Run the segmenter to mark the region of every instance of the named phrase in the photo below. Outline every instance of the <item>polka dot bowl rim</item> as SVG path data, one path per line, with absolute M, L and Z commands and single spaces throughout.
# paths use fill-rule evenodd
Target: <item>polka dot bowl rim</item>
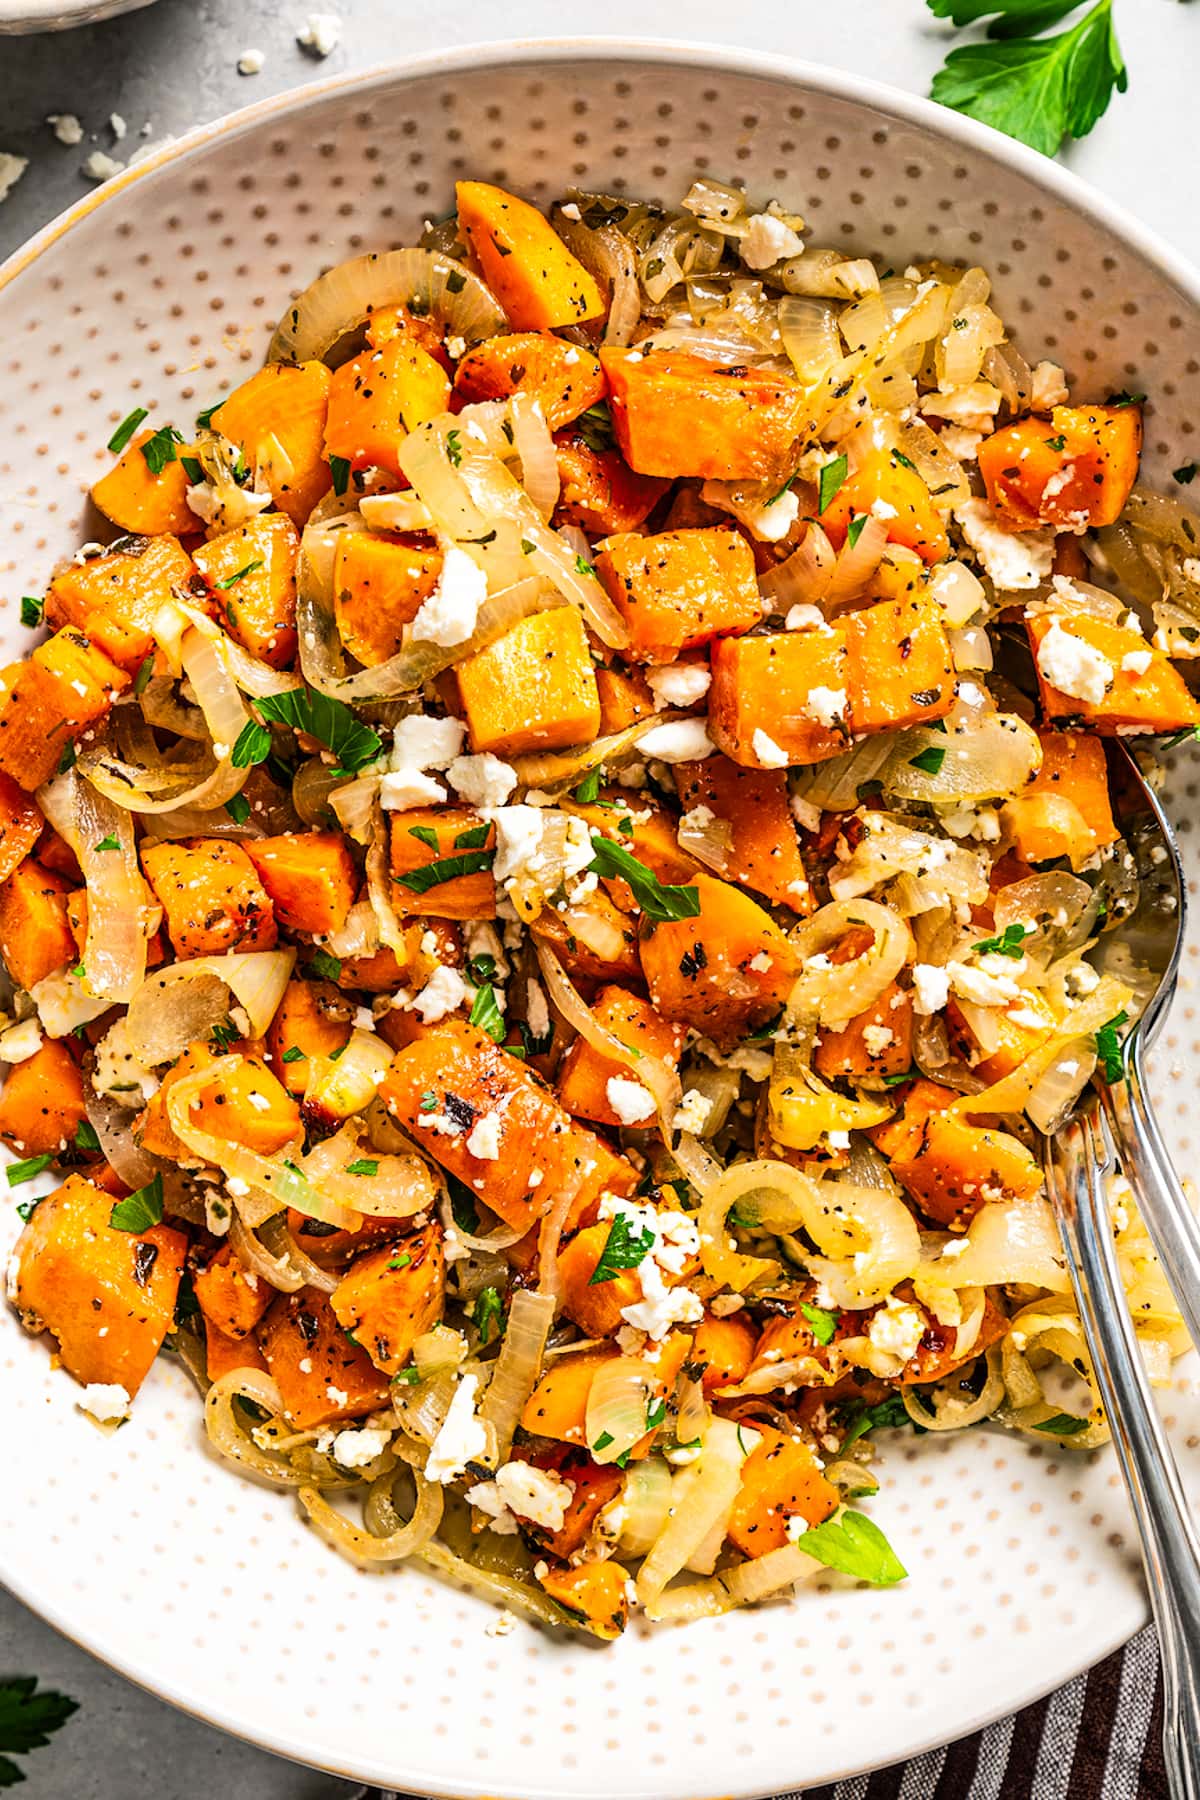
M 680 1800 L 681 1794 L 747 1797 L 816 1784 L 915 1754 L 1028 1703 L 1125 1641 L 1147 1616 L 1132 1536 L 1112 1456 L 1077 1459 L 987 1431 L 885 1449 L 875 1517 L 912 1556 L 912 1581 L 883 1595 L 832 1578 L 790 1603 L 675 1632 L 632 1633 L 608 1653 L 549 1641 L 530 1625 L 494 1638 L 491 1609 L 414 1571 L 371 1577 L 349 1569 L 297 1525 L 292 1500 L 251 1487 L 207 1459 L 196 1438 L 198 1409 L 182 1375 L 159 1363 L 124 1430 L 104 1438 L 75 1412 L 70 1385 L 8 1317 L 0 1327 L 0 1374 L 15 1472 L 0 1528 L 0 1577 L 20 1598 L 101 1659 L 177 1706 L 287 1756 L 414 1793 L 550 1800 Z M 763 181 L 754 144 L 773 114 L 842 120 L 821 178 L 858 179 L 841 165 L 861 136 L 926 160 L 895 171 L 902 186 L 953 160 L 962 166 L 977 211 L 1011 222 L 1018 203 L 1060 246 L 1074 233 L 1080 262 L 1110 248 L 1114 286 L 1178 333 L 1171 354 L 1200 335 L 1200 275 L 1142 226 L 1064 169 L 988 129 L 880 84 L 783 57 L 652 39 L 566 38 L 468 46 L 355 75 L 329 77 L 197 129 L 85 197 L 0 267 L 0 323 L 34 328 L 47 270 L 201 192 L 232 207 L 231 145 L 240 171 L 281 132 L 337 123 L 342 139 L 386 96 L 430 109 L 486 82 L 490 96 L 610 79 L 616 96 L 761 97 L 763 112 L 723 117 L 703 140 L 693 118 L 689 151 L 667 143 L 662 161 L 741 176 L 731 144 Z M 80 401 L 89 449 L 70 450 L 68 406 L 38 452 L 60 457 L 58 475 L 40 487 L 63 500 L 45 541 L 14 563 L 33 581 L 80 538 L 79 490 L 105 421 L 124 412 L 125 387 Z M 1186 1372 L 1166 1397 L 1190 1493 L 1200 1489 L 1200 1405 Z M 319 231 L 274 305 L 334 254 Z M 679 191 L 624 162 L 619 173 L 629 191 Z M 331 203 L 323 217 L 331 246 L 347 238 Z M 178 365 L 163 363 L 168 391 L 190 396 Z M 1183 1076 L 1200 1066 L 1200 1045 L 1182 1045 Z M 0 615 L 0 637 L 17 644 L 11 604 Z M 266 315 L 253 322 L 254 360 L 265 346 Z M 15 377 L 39 358 L 31 337 Z M 979 258 L 987 267 L 993 227 L 985 226 Z M 963 1668 L 984 1657 L 987 1680 Z

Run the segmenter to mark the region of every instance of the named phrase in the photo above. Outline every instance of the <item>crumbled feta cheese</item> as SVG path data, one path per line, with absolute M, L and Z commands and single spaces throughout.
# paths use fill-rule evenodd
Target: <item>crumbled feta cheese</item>
M 335 1461 L 344 1468 L 353 1469 L 365 1467 L 381 1455 L 391 1441 L 392 1431 L 386 1428 L 365 1427 L 358 1429 L 348 1429 L 338 1432 L 333 1439 L 331 1453 Z
M 185 496 L 188 508 L 205 523 L 223 530 L 242 526 L 272 504 L 272 493 L 243 488 L 229 482 L 221 492 L 204 481 L 187 486 Z
M 700 719 L 688 719 L 655 726 L 639 740 L 639 751 L 647 759 L 655 758 L 670 764 L 703 759 L 714 752 L 715 746 L 710 739 L 705 721 Z
M 652 1117 L 656 1109 L 656 1104 L 652 1095 L 639 1081 L 619 1076 L 607 1079 L 606 1093 L 609 1104 L 623 1125 L 634 1126 Z
M 685 1286 L 679 1285 L 667 1288 L 654 1257 L 648 1255 L 637 1268 L 642 1290 L 642 1300 L 621 1308 L 621 1316 L 627 1323 L 644 1332 L 656 1341 L 662 1341 L 676 1324 L 696 1324 L 702 1319 L 704 1308 L 697 1295 Z
M 429 806 L 446 800 L 448 791 L 437 781 L 417 768 L 402 768 L 385 773 L 381 778 L 379 790 L 381 807 L 386 811 L 402 811 Z
M 412 714 L 402 719 L 394 728 L 392 752 L 388 764 L 392 769 L 445 770 L 460 757 L 465 736 L 465 725 L 456 718 Z
M 956 839 L 972 838 L 981 842 L 998 842 L 1002 834 L 1001 822 L 995 807 L 966 807 L 941 815 L 941 822 L 945 830 Z
M 9 153 L 0 152 L 0 203 L 6 198 L 28 167 L 28 159 L 13 155 Z
M 878 1025 L 869 1025 L 864 1028 L 863 1035 L 864 1043 L 869 1055 L 873 1057 L 881 1056 L 893 1043 L 895 1035 L 891 1028 Z
M 1033 412 L 1045 412 L 1067 402 L 1069 396 L 1064 372 L 1061 367 L 1050 361 L 1043 360 L 1037 363 L 1032 371 L 1031 396 L 1030 402 Z
M 800 255 L 804 248 L 802 238 L 781 220 L 768 213 L 757 213 L 749 218 L 747 231 L 740 241 L 739 248 L 741 257 L 748 267 L 757 270 L 769 269 L 782 260 Z
M 500 1110 L 496 1109 L 481 1116 L 475 1123 L 466 1141 L 466 1149 L 473 1156 L 482 1160 L 498 1160 L 500 1153 L 503 1118 Z
M 411 1003 L 425 1024 L 433 1024 L 455 1011 L 469 998 L 470 991 L 458 971 L 446 965 L 439 965 Z
M 101 183 L 120 173 L 126 165 L 101 151 L 96 151 L 91 153 L 82 166 L 82 173 L 89 179 Z M 3 159 L 0 159 L 0 183 L 3 178 Z
M 411 633 L 414 641 L 429 641 L 444 647 L 454 647 L 470 638 L 475 629 L 479 609 L 487 595 L 487 576 L 465 552 L 453 544 L 445 550 L 443 565 L 436 589 L 422 603 L 412 622 Z
M 980 381 L 947 391 L 938 390 L 924 395 L 920 402 L 920 410 L 923 414 L 949 420 L 968 429 L 986 432 L 991 430 L 991 423 L 1002 402 L 1003 397 L 999 389 L 989 383 Z
M 259 74 L 265 65 L 265 54 L 258 48 L 247 48 L 240 55 L 237 62 L 237 72 L 244 76 L 251 76 Z
M 1114 679 L 1115 672 L 1112 664 L 1094 646 L 1066 631 L 1056 619 L 1038 645 L 1037 666 L 1047 683 L 1061 693 L 1094 705 L 1101 704 Z
M 564 217 L 576 222 L 581 222 L 581 213 L 578 204 L 574 202 L 563 203 L 560 209 Z
M 468 1463 L 478 1460 L 486 1454 L 488 1439 L 486 1429 L 475 1413 L 475 1401 L 479 1380 L 478 1375 L 465 1375 L 460 1378 L 445 1418 L 431 1446 L 424 1473 L 428 1480 L 447 1484 L 463 1473 Z
M 1121 671 L 1140 675 L 1145 674 L 1152 664 L 1153 658 L 1153 652 L 1149 649 L 1128 652 L 1122 657 Z
M 751 957 L 746 966 L 749 970 L 758 973 L 766 973 L 771 967 L 771 956 L 765 951 L 760 951 Z
M 122 1016 L 114 1024 L 96 1046 L 92 1083 L 97 1092 L 111 1097 L 119 1103 L 131 1107 L 140 1107 L 159 1090 L 160 1078 L 154 1069 L 140 1062 L 133 1052 L 126 1017 Z
M 537 1039 L 543 1039 L 551 1030 L 551 1019 L 548 1004 L 544 990 L 537 980 L 530 978 L 526 984 L 526 1020 L 532 1036 Z
M 671 1121 L 672 1130 L 683 1131 L 698 1135 L 702 1132 L 712 1111 L 715 1102 L 697 1089 L 689 1087 L 683 1095 L 680 1106 L 676 1110 Z
M 46 121 L 51 127 L 58 143 L 68 146 L 74 146 L 82 142 L 84 134 L 82 125 L 78 117 L 72 113 L 48 115 Z
M 811 604 L 797 604 L 790 608 L 785 619 L 785 629 L 792 631 L 824 630 L 826 626 L 825 617 L 820 608 Z
M 488 1519 L 488 1528 L 500 1535 L 516 1535 L 519 1529 L 518 1522 L 505 1503 L 493 1479 L 476 1483 L 465 1491 L 465 1497 L 469 1503 L 484 1513 Z
M 314 12 L 309 14 L 304 25 L 296 34 L 296 41 L 303 48 L 310 51 L 319 58 L 325 58 L 336 48 L 340 40 L 342 25 L 339 17 L 331 13 Z
M 939 435 L 941 443 L 952 456 L 961 463 L 965 463 L 976 460 L 979 447 L 985 437 L 983 432 L 952 424 L 945 424 Z
M 35 1055 L 43 1042 L 43 1036 L 37 1017 L 31 1017 L 7 1028 L 0 1036 L 0 1061 L 11 1064 L 20 1063 Z
M 646 677 L 658 703 L 664 706 L 686 707 L 694 704 L 706 694 L 711 684 L 711 670 L 703 663 L 675 663 L 647 669 Z
M 131 1398 L 124 1386 L 119 1384 L 89 1383 L 84 1388 L 83 1393 L 76 1403 L 79 1408 L 98 1422 L 110 1422 L 128 1417 L 131 1406 Z
M 961 527 L 967 544 L 974 550 L 983 568 L 997 590 L 1007 592 L 1035 588 L 1048 579 L 1052 570 L 1055 534 L 1052 529 L 1010 532 L 1001 525 L 989 503 L 981 498 L 973 498 L 954 508 L 954 516 Z
M 504 807 L 518 783 L 516 771 L 508 764 L 489 752 L 478 755 L 459 756 L 451 763 L 447 772 L 449 780 L 461 798 L 472 805 L 482 807 Z
M 679 824 L 679 832 L 700 833 L 714 822 L 716 815 L 707 805 L 699 804 L 682 815 Z
M 1078 962 L 1064 974 L 1064 984 L 1068 997 L 1072 999 L 1082 999 L 1094 992 L 1101 979 L 1099 972 L 1086 962 Z
M 901 1369 L 907 1364 L 915 1353 L 925 1332 L 927 1323 L 925 1316 L 920 1310 L 891 1295 L 881 1310 L 874 1315 L 868 1329 L 868 1340 L 876 1350 L 895 1359 Z
M 1023 1006 L 1016 1008 L 1010 1008 L 1006 1015 L 1009 1022 L 1023 1029 L 1042 1031 L 1046 1029 L 1047 1020 L 1032 1007 Z
M 795 822 L 804 830 L 814 834 L 820 830 L 822 814 L 820 808 L 798 795 L 792 795 L 790 799 L 790 809 Z
M 805 706 L 806 715 L 828 729 L 833 729 L 844 720 L 847 703 L 846 689 L 835 690 L 821 685 L 809 690 Z
M 953 991 L 968 1002 L 983 1006 L 1001 1006 L 1018 997 L 1022 990 L 1017 981 L 1007 974 L 991 973 L 982 968 L 950 960 L 944 972 L 948 977 Z
M 490 1637 L 504 1637 L 511 1634 L 519 1623 L 517 1616 L 506 1608 L 500 1611 L 489 1623 L 486 1629 L 486 1634 Z
M 751 746 L 753 755 L 760 766 L 772 768 L 789 766 L 789 756 L 762 728 L 756 728 L 753 734 Z
M 786 537 L 799 516 L 799 495 L 789 486 L 759 508 L 742 508 L 740 512 L 741 521 L 754 536 L 763 541 L 776 542 Z
M 346 1407 L 349 1402 L 349 1396 L 347 1391 L 341 1389 L 333 1384 L 328 1384 L 326 1388 L 326 1396 L 333 1405 L 339 1407 Z
M 543 828 L 543 812 L 531 806 L 518 804 L 489 810 L 489 816 L 496 828 L 496 853 L 492 871 L 497 882 L 506 882 L 535 873 L 540 857 Z
M 127 125 L 123 116 L 113 111 L 109 118 L 109 127 L 115 142 L 119 142 L 124 139 L 127 134 Z
M 929 1016 L 941 1011 L 945 1006 L 949 997 L 950 977 L 947 969 L 933 965 L 918 963 L 913 967 L 914 1001 L 914 1011 L 923 1016 Z
M 514 1459 L 500 1466 L 494 1479 L 494 1485 L 500 1498 L 512 1513 L 552 1532 L 561 1531 L 574 1494 L 574 1487 L 551 1470 L 544 1470 L 519 1459 Z

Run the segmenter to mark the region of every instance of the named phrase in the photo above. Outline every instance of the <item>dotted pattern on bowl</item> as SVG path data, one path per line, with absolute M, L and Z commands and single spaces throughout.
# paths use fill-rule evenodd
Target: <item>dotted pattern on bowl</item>
M 675 1631 L 633 1630 L 607 1653 L 521 1625 L 507 1638 L 487 1635 L 492 1609 L 422 1573 L 358 1574 L 305 1530 L 290 1499 L 247 1484 L 204 1452 L 196 1396 L 182 1373 L 161 1360 L 124 1429 L 105 1437 L 74 1409 L 75 1390 L 9 1316 L 0 1322 L 0 1374 L 9 1443 L 0 1571 L 21 1594 L 82 1642 L 192 1711 L 303 1759 L 416 1792 L 649 1800 L 775 1792 L 902 1756 L 1008 1710 L 1105 1652 L 1144 1619 L 1136 1557 L 1115 1465 L 982 1430 L 957 1439 L 889 1440 L 880 1461 L 884 1489 L 872 1508 L 912 1573 L 906 1586 L 877 1594 L 831 1578 L 787 1603 Z M 0 292 L 0 632 L 12 657 L 25 648 L 17 601 L 92 532 L 83 489 L 109 462 L 103 443 L 133 405 L 182 427 L 256 367 L 287 298 L 326 265 L 358 251 L 411 242 L 424 218 L 448 211 L 456 177 L 482 175 L 545 201 L 570 183 L 670 199 L 703 170 L 801 210 L 812 239 L 903 265 L 914 254 L 982 260 L 996 280 L 997 303 L 1029 360 L 1056 355 L 1088 398 L 1122 387 L 1149 392 L 1147 462 L 1152 477 L 1195 455 L 1196 310 L 1122 244 L 1001 163 L 813 88 L 709 68 L 609 60 L 365 80 L 211 141 L 103 203 Z M 1199 1051 L 1193 942 L 1155 1069 L 1167 1129 L 1186 1171 Z M 1200 1490 L 1200 1405 L 1182 1375 L 1163 1399 L 1192 1494 Z M 1196 764 L 1178 758 L 1169 795 L 1195 873 Z

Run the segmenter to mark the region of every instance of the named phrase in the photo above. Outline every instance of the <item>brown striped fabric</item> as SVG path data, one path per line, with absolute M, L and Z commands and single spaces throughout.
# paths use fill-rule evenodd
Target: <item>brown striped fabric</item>
M 982 1731 L 905 1762 L 828 1785 L 791 1791 L 775 1800 L 1168 1800 L 1161 1739 L 1163 1723 L 1161 1681 L 1156 1643 L 1149 1627 L 1118 1652 L 1049 1697 Z M 347 1793 L 346 1800 L 417 1800 L 391 1790 L 359 1789 Z

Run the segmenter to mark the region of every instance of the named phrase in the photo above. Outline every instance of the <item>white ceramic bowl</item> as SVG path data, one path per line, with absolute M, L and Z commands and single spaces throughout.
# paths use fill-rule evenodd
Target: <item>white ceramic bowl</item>
M 1110 1454 L 1083 1458 L 986 1429 L 955 1439 L 893 1437 L 881 1457 L 884 1489 L 873 1507 L 912 1573 L 907 1585 L 876 1593 L 834 1579 L 789 1603 L 656 1635 L 634 1629 L 608 1652 L 521 1626 L 506 1638 L 489 1636 L 490 1609 L 421 1573 L 356 1574 L 300 1526 L 291 1499 L 248 1485 L 204 1454 L 195 1392 L 162 1360 L 123 1431 L 104 1438 L 74 1409 L 75 1388 L 8 1316 L 0 1321 L 0 1388 L 7 1442 L 0 1576 L 56 1625 L 144 1685 L 215 1723 L 292 1756 L 420 1794 L 519 1795 L 524 1800 L 655 1800 L 778 1793 L 892 1760 L 973 1729 L 1042 1693 L 1122 1642 L 1147 1616 L 1118 1475 Z M 200 130 L 89 196 L 0 272 L 0 632 L 6 657 L 22 650 L 17 603 L 86 532 L 82 489 L 107 462 L 103 443 L 133 404 L 184 424 L 257 365 L 286 300 L 323 265 L 361 249 L 410 242 L 424 217 L 448 210 L 458 175 L 496 179 L 544 201 L 568 183 L 678 197 L 700 169 L 742 180 L 754 196 L 778 195 L 809 218 L 815 240 L 856 247 L 901 267 L 916 252 L 984 261 L 1027 357 L 1054 354 L 1090 396 L 1129 386 L 1149 392 L 1147 467 L 1157 477 L 1197 453 L 1192 418 L 1200 322 L 1198 277 L 1054 164 L 956 116 L 844 75 L 727 50 L 591 41 L 467 49 L 368 76 L 331 79 Z M 1158 1072 L 1168 1129 L 1182 1154 L 1200 1057 L 1188 972 Z M 1200 1404 L 1184 1376 L 1164 1398 L 1192 1492 L 1200 1485 Z M 1175 779 L 1177 816 L 1197 790 Z
M 0 0 L 0 35 L 18 35 L 60 30 L 96 22 L 151 4 L 153 0 Z

